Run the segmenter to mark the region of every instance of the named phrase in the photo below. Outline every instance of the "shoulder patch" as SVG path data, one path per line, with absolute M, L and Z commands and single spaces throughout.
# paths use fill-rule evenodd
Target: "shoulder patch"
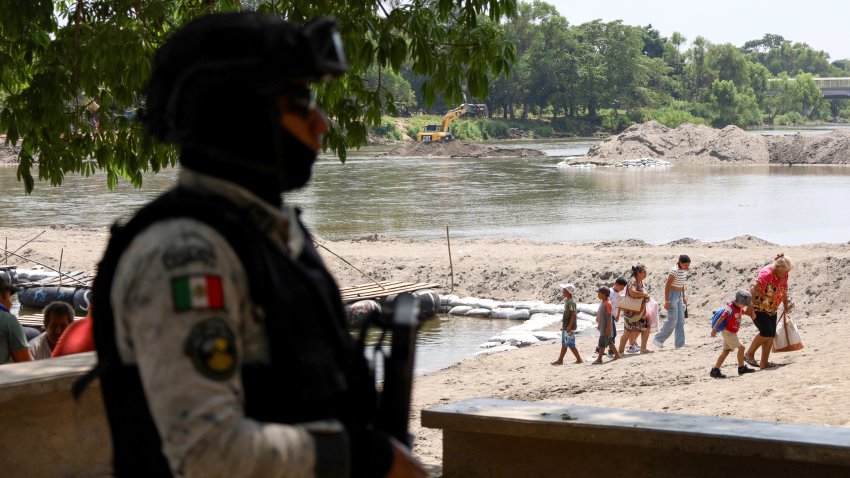
M 220 309 L 224 308 L 221 278 L 216 275 L 191 275 L 173 278 L 171 282 L 173 305 L 175 311 L 179 312 L 191 310 L 206 309 Z
M 196 324 L 190 331 L 184 343 L 184 352 L 190 357 L 195 368 L 204 376 L 212 380 L 221 381 L 231 378 L 236 371 L 237 357 L 235 337 L 227 322 L 220 318 L 211 318 Z

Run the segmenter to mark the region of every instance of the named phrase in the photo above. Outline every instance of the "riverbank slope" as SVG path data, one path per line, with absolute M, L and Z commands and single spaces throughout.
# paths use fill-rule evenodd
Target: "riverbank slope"
M 326 247 L 375 279 L 435 282 L 448 285 L 453 269 L 455 294 L 503 300 L 522 299 L 558 302 L 558 283 L 569 281 L 577 286 L 579 302 L 593 302 L 595 288 L 627 273 L 630 266 L 640 261 L 647 266 L 652 294 L 660 298 L 667 271 L 684 252 L 692 257 L 692 275 L 687 284 L 690 316 L 686 326 L 688 347 L 672 351 L 672 339 L 663 350 L 601 365 L 548 365 L 558 354 L 559 344 L 552 342 L 508 352 L 475 357 L 416 379 L 411 427 L 416 437 L 415 454 L 427 463 L 438 464 L 442 461 L 442 440 L 440 432 L 419 427 L 419 409 L 472 397 L 487 397 L 627 408 L 656 411 L 850 426 L 850 374 L 846 374 L 850 356 L 843 322 L 850 309 L 842 298 L 850 295 L 850 243 L 822 244 L 785 247 L 747 235 L 711 244 L 685 238 L 667 244 L 651 245 L 639 240 L 583 243 L 544 243 L 496 240 L 452 240 L 450 265 L 445 241 L 398 240 L 375 236 L 356 241 L 320 241 Z M 801 330 L 807 348 L 799 352 L 775 354 L 770 359 L 781 366 L 737 378 L 733 356 L 727 358 L 723 371 L 731 377 L 722 381 L 707 376 L 720 350 L 720 339 L 709 338 L 710 312 L 751 280 L 758 268 L 767 263 L 780 251 L 795 260 L 798 268 L 791 273 L 790 294 L 798 307 L 793 316 Z M 18 253 L 55 267 L 63 250 L 63 269 L 93 269 L 105 245 L 107 231 L 51 228 Z M 321 252 L 340 285 L 355 285 L 370 281 L 323 248 Z M 0 238 L 7 238 L 11 251 L 45 229 L 27 228 L 0 228 Z M 588 334 L 578 337 L 578 347 L 585 359 L 591 358 L 596 338 Z M 747 321 L 738 336 L 747 345 L 757 332 Z

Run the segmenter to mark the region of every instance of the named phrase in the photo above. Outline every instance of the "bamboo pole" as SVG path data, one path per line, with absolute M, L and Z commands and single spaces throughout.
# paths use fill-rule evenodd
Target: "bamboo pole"
M 62 274 L 61 272 L 63 255 L 64 251 L 64 248 L 61 248 L 60 251 L 59 268 L 58 266 L 59 274 L 59 285 L 61 288 L 62 284 Z
M 448 251 L 450 266 L 450 286 L 449 295 L 453 292 L 454 285 L 453 272 L 453 265 L 452 261 L 451 252 L 449 232 L 449 227 L 450 226 L 446 225 L 446 232 Z
M 310 237 L 315 245 L 324 249 L 357 271 L 377 285 L 383 290 L 386 290 L 379 282 L 363 271 L 353 265 L 345 259 L 340 256 L 316 240 L 315 237 Z
M 73 276 L 68 274 L 63 273 L 59 271 L 54 268 L 42 263 L 10 251 L 4 250 L 0 252 L 6 252 L 25 261 L 34 263 L 43 267 L 45 267 L 52 271 L 59 273 L 60 277 L 65 276 L 83 285 L 87 285 L 84 281 L 80 280 Z

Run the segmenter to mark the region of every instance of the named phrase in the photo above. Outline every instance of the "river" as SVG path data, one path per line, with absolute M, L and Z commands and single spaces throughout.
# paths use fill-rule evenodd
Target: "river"
M 443 239 L 447 224 L 453 238 L 530 239 L 547 242 L 611 240 L 637 238 L 656 244 L 688 237 L 709 242 L 749 233 L 769 241 L 787 245 L 850 241 L 850 179 L 850 166 L 704 166 L 637 169 L 609 168 L 583 169 L 557 167 L 564 157 L 584 154 L 597 140 L 587 140 L 498 143 L 503 147 L 539 148 L 547 153 L 546 157 L 469 159 L 375 157 L 389 148 L 367 148 L 353 152 L 345 164 L 325 155 L 316 163 L 313 182 L 305 189 L 287 195 L 286 200 L 304 208 L 304 219 L 317 235 L 329 239 L 350 239 L 376 234 L 398 237 Z M 108 192 L 104 173 L 86 178 L 69 174 L 60 188 L 38 183 L 32 195 L 25 195 L 13 168 L 0 168 L 1 207 L 0 226 L 11 227 L 21 224 L 34 227 L 68 225 L 105 228 L 120 216 L 125 216 L 176 182 L 176 170 L 144 175 L 144 186 L 137 190 L 124 183 Z M 469 318 L 441 317 L 424 325 L 419 344 L 417 374 L 442 368 L 481 349 L 477 346 L 509 325 L 504 322 Z

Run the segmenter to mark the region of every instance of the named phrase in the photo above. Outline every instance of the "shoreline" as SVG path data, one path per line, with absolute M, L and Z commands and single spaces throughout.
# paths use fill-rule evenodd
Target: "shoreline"
M 841 299 L 850 295 L 850 242 L 782 246 L 751 236 L 741 236 L 719 242 L 704 242 L 686 238 L 654 246 L 638 239 L 581 243 L 540 243 L 528 240 L 452 239 L 453 294 L 499 300 L 538 300 L 549 303 L 561 303 L 558 283 L 571 282 L 578 287 L 577 302 L 594 302 L 596 286 L 610 283 L 637 262 L 646 264 L 651 295 L 661 295 L 665 276 L 680 254 L 690 254 L 692 274 L 687 283 L 690 316 L 686 321 L 687 347 L 674 351 L 671 338 L 663 350 L 601 365 L 550 365 L 561 347 L 557 340 L 502 353 L 477 355 L 415 378 L 410 427 L 416 439 L 413 453 L 428 465 L 442 463 L 442 437 L 439 431 L 421 428 L 418 415 L 421 409 L 474 397 L 526 400 L 775 421 L 792 419 L 800 423 L 850 427 L 850 375 L 845 364 L 850 362 L 844 323 L 850 306 Z M 768 263 L 781 251 L 797 263 L 789 281 L 789 295 L 797 305 L 792 317 L 800 329 L 806 348 L 797 352 L 771 354 L 771 359 L 781 367 L 737 377 L 732 353 L 722 369 L 730 378 L 721 381 L 707 375 L 719 352 L 720 340 L 709 337 L 710 312 L 751 281 L 759 267 Z M 450 266 L 444 241 L 395 239 L 377 235 L 355 241 L 320 241 L 336 254 L 375 279 L 444 283 L 441 294 L 449 293 Z M 55 267 L 63 253 L 63 269 L 94 269 L 106 244 L 108 228 L 0 228 L 0 239 L 7 238 L 10 251 L 46 230 L 18 253 Z M 360 273 L 320 248 L 321 255 L 339 284 L 344 286 L 369 282 Z M 586 360 L 591 357 L 596 341 L 590 333 L 577 336 L 578 349 Z M 754 325 L 744 322 L 739 337 L 746 347 L 756 333 Z M 519 324 L 505 322 L 505 328 Z

